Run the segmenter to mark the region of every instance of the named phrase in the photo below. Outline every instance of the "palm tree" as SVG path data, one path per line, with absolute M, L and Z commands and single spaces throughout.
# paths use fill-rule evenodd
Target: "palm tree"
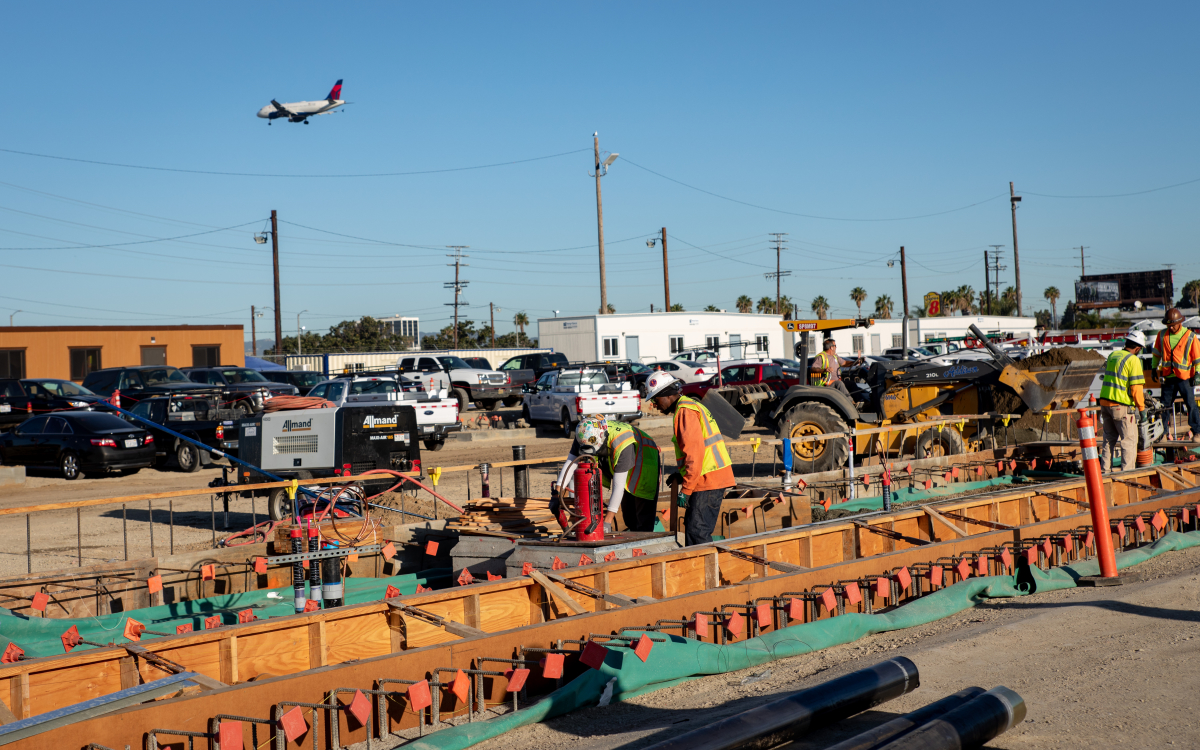
M 607 306 L 607 310 L 608 314 L 614 314 L 616 311 L 614 306 L 610 302 Z M 604 312 L 603 308 L 598 308 L 598 312 L 602 314 Z
M 764 296 L 757 302 L 757 311 L 761 314 L 768 314 L 774 311 L 775 301 L 773 297 Z
M 1016 310 L 1016 294 L 1015 290 L 1011 285 L 1005 288 L 1000 298 L 1002 311 L 1001 312 L 1002 315 L 1010 315 Z
M 750 313 L 753 309 L 753 301 L 748 295 L 740 295 L 735 302 L 735 306 L 739 313 Z
M 964 316 L 973 313 L 973 302 L 975 295 L 973 288 L 969 285 L 963 285 L 958 288 L 957 292 L 959 296 L 959 308 Z
M 867 292 L 861 287 L 854 287 L 851 291 L 849 296 L 856 305 L 858 309 L 858 317 L 861 317 L 861 305 L 867 298 Z
M 878 296 L 875 302 L 875 316 L 882 319 L 891 319 L 894 304 L 889 295 L 885 295 Z
M 1044 291 L 1044 298 L 1049 301 L 1052 307 L 1051 316 L 1051 327 L 1057 326 L 1057 318 L 1056 305 L 1057 299 L 1060 298 L 1060 290 L 1054 286 L 1049 286 Z
M 524 337 L 524 328 L 530 323 L 527 314 L 523 311 L 522 311 L 515 314 L 513 321 L 515 326 L 518 330 L 518 344 Z
M 719 312 L 719 308 L 714 305 L 710 304 L 704 308 L 704 311 L 713 312 Z
M 951 316 L 958 307 L 958 295 L 957 290 L 950 290 L 939 293 L 940 301 L 940 316 Z
M 685 311 L 683 305 L 680 303 L 673 303 L 668 311 L 669 312 L 680 312 Z M 616 312 L 611 307 L 610 305 L 610 312 Z
M 825 297 L 821 296 L 818 296 L 811 301 L 811 311 L 815 313 L 820 320 L 826 320 L 829 308 L 829 304 Z
M 779 308 L 776 312 L 782 315 L 786 318 L 790 318 L 794 305 L 794 304 L 787 295 L 779 297 Z
M 1189 300 L 1192 307 L 1200 307 L 1200 280 L 1193 280 L 1186 283 L 1183 287 L 1181 293 L 1181 298 Z

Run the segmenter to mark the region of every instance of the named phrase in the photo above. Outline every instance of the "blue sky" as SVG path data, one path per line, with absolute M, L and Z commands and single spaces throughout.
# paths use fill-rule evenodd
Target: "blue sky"
M 775 294 L 768 232 L 788 232 L 784 292 L 802 304 L 824 294 L 837 314 L 852 314 L 851 287 L 900 299 L 899 273 L 885 264 L 905 244 L 912 304 L 926 291 L 983 284 L 983 249 L 1003 243 L 1012 282 L 1009 180 L 1025 198 L 1018 213 L 1025 307 L 1047 307 L 1040 292 L 1053 283 L 1069 298 L 1084 244 L 1089 273 L 1155 269 L 1174 262 L 1176 286 L 1200 275 L 1196 206 L 1200 182 L 1126 197 L 1057 198 L 1135 193 L 1199 179 L 1196 30 L 1200 7 L 1188 3 L 844 4 L 791 3 L 419 4 L 209 3 L 198 5 L 18 4 L 7 9 L 4 60 L 10 102 L 0 115 L 0 149 L 159 168 L 251 174 L 352 175 L 441 170 L 564 155 L 500 167 L 386 177 L 263 177 L 125 168 L 0 152 L 0 312 L 24 324 L 249 323 L 249 307 L 272 305 L 269 247 L 252 243 L 272 208 L 279 210 L 285 333 L 294 332 L 296 312 L 314 330 L 363 315 L 416 314 L 427 331 L 447 324 L 445 245 L 470 245 L 466 315 L 481 322 L 494 302 L 501 333 L 520 309 L 532 318 L 595 312 L 599 303 L 591 133 L 622 156 L 603 180 L 609 300 L 621 312 L 662 306 L 661 251 L 644 245 L 663 226 L 668 227 L 673 301 L 693 309 Z M 321 98 L 342 77 L 347 110 L 304 125 L 262 121 L 253 115 L 268 102 Z

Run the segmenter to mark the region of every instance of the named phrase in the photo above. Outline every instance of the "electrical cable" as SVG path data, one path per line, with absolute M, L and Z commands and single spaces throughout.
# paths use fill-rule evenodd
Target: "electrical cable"
M 1136 196 L 1175 188 L 1200 182 L 1200 177 L 1182 182 L 1134 192 L 1115 194 L 1083 195 L 1060 195 L 1039 193 L 1025 190 L 1019 191 L 1024 195 L 1031 195 L 1041 197 L 1064 199 L 1100 199 L 1126 197 Z
M 104 244 L 86 244 L 64 247 L 34 247 L 0 248 L 0 250 L 15 250 L 32 251 L 119 248 L 130 245 L 137 245 L 168 241 L 173 241 L 225 231 L 229 231 L 258 223 L 258 219 L 233 226 L 208 230 L 191 234 L 165 238 L 154 238 L 146 240 Z

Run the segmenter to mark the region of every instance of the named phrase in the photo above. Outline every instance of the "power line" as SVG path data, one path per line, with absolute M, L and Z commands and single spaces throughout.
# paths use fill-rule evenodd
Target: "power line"
M 1127 197 L 1142 195 L 1188 185 L 1200 182 L 1200 178 L 1197 178 L 1169 185 L 1133 192 L 1114 194 L 1080 195 L 1062 195 L 1046 194 L 1027 191 L 1023 191 L 1024 194 L 1042 197 L 1065 199 L 1097 199 Z
M 258 223 L 262 220 L 256 220 L 233 226 L 208 230 L 191 234 L 165 238 L 154 238 L 145 240 L 103 244 L 81 244 L 76 246 L 60 247 L 2 247 L 0 250 L 16 250 L 29 251 L 52 250 L 94 249 L 109 248 L 118 248 L 131 245 L 137 245 L 173 241 L 225 231 L 236 229 Z
M 452 265 L 455 269 L 454 281 L 444 283 L 444 288 L 453 289 L 454 293 L 453 303 L 444 303 L 454 308 L 454 347 L 458 348 L 458 328 L 459 308 L 468 304 L 467 302 L 460 300 L 461 293 L 464 287 L 471 282 L 460 280 L 460 267 L 469 265 L 461 262 L 463 258 L 469 257 L 461 252 L 469 246 L 447 246 L 455 252 L 446 256 L 455 260 Z
M 0 152 L 40 158 L 104 166 L 155 171 L 222 176 L 266 178 L 367 178 L 409 176 L 467 171 L 500 167 L 556 158 L 590 150 L 578 149 L 560 153 L 517 160 L 473 166 L 402 172 L 350 174 L 294 174 L 248 173 L 215 171 L 128 164 L 36 153 L 4 148 L 0 148 Z

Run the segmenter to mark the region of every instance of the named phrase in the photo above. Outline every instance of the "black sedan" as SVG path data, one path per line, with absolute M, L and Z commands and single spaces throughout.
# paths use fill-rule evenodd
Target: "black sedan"
M 89 409 L 104 398 L 72 382 L 54 379 L 0 379 L 0 429 L 7 429 L 35 415 L 74 409 Z
M 0 435 L 0 461 L 5 464 L 57 469 L 66 480 L 74 480 L 82 474 L 115 470 L 125 473 L 133 473 L 152 464 L 155 457 L 154 435 L 112 414 L 86 411 L 77 411 L 30 418 L 9 432 Z

